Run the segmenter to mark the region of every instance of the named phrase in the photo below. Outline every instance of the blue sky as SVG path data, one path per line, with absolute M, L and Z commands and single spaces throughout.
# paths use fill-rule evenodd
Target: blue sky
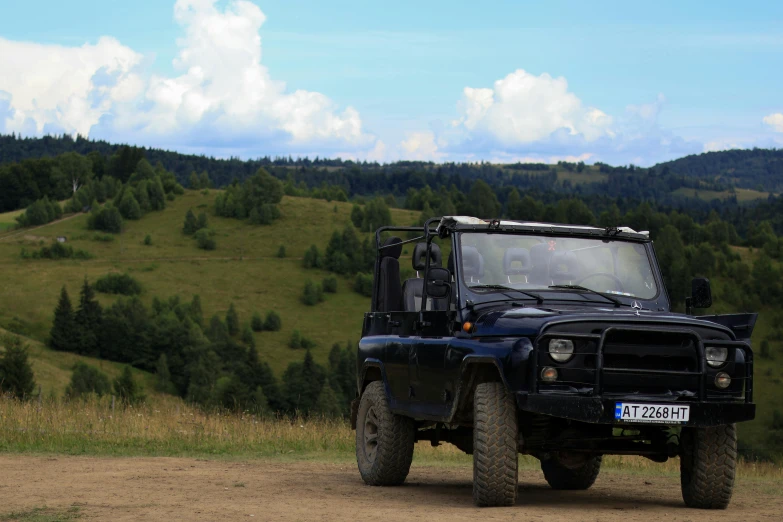
M 285 1 L 139 0 L 134 2 L 84 0 L 3 2 L 0 19 L 0 69 L 13 73 L 0 76 L 0 131 L 21 133 L 76 132 L 100 138 L 216 155 L 306 154 L 390 160 L 403 158 L 436 160 L 553 161 L 564 158 L 646 165 L 690 153 L 739 147 L 782 147 L 783 139 L 783 2 L 539 2 L 398 1 L 393 4 L 342 0 L 326 2 Z

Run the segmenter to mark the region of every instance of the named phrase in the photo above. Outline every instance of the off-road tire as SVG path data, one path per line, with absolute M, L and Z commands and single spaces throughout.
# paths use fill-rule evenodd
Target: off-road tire
M 374 381 L 367 386 L 361 398 L 358 411 L 356 431 L 356 454 L 358 467 L 362 478 L 366 484 L 373 486 L 392 486 L 401 485 L 408 475 L 412 461 L 415 439 L 415 426 L 411 418 L 393 414 L 389 408 L 382 381 Z M 366 433 L 374 442 L 374 451 L 370 451 Z
M 499 506 L 510 506 L 515 504 L 518 485 L 518 427 L 516 406 L 513 396 L 500 382 L 480 383 L 474 393 L 473 470 L 473 496 L 475 504 L 480 507 Z
M 680 441 L 681 447 L 681 457 L 680 464 L 682 497 L 688 507 L 706 509 L 726 509 L 732 496 L 735 475 L 737 447 L 736 424 L 702 428 L 683 428 Z
M 602 460 L 602 456 L 589 457 L 584 464 L 577 468 L 569 468 L 564 466 L 558 462 L 556 457 L 541 462 L 541 468 L 544 474 L 546 480 L 552 489 L 559 490 L 587 490 L 593 485 L 600 471 Z

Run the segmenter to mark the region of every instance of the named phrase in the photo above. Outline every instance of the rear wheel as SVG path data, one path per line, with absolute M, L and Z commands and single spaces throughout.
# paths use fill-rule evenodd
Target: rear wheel
M 585 458 L 575 461 L 571 458 L 555 456 L 551 458 L 541 462 L 541 468 L 548 483 L 553 489 L 560 490 L 585 490 L 590 488 L 594 483 L 600 471 L 602 460 L 602 456 L 597 456 Z
M 412 419 L 392 413 L 389 409 L 382 381 L 376 381 L 369 384 L 362 395 L 358 411 L 356 430 L 356 452 L 358 468 L 365 483 L 374 486 L 393 486 L 402 484 L 407 476 L 412 462 L 415 437 L 415 427 Z
M 474 396 L 474 413 L 473 470 L 474 474 L 473 493 L 474 501 L 477 506 L 510 506 L 515 503 L 518 477 L 518 456 L 517 444 L 518 430 L 516 405 L 513 396 L 501 383 L 492 382 L 477 385 Z
M 681 458 L 680 463 L 682 496 L 688 507 L 707 509 L 726 509 L 732 496 L 735 473 L 737 450 L 736 426 L 731 424 L 722 426 L 703 428 L 683 428 L 680 441 L 681 449 Z

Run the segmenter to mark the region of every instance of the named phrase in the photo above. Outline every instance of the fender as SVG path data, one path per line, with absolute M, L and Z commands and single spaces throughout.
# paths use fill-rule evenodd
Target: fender
M 487 355 L 466 355 L 460 365 L 460 376 L 455 394 L 455 399 L 452 403 L 451 410 L 445 422 L 451 423 L 456 419 L 459 413 L 463 413 L 460 408 L 464 410 L 464 406 L 473 402 L 468 396 L 469 392 L 473 389 L 474 385 L 483 382 L 489 382 L 491 378 L 491 373 L 483 375 L 479 374 L 476 378 L 470 379 L 469 374 L 476 369 L 477 366 L 483 366 L 488 369 L 492 368 L 506 389 L 510 390 L 509 384 L 504 372 L 504 366 L 502 361 L 496 357 Z
M 364 361 L 357 380 L 358 399 L 359 397 L 360 399 L 365 387 L 365 382 L 368 372 L 374 369 L 380 371 L 382 381 L 384 385 L 384 389 L 388 400 L 391 399 L 390 391 L 388 385 L 388 380 L 383 362 L 376 358 L 369 358 Z

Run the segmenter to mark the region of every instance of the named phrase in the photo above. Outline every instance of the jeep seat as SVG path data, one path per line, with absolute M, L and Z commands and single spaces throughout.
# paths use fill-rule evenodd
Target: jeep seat
M 402 288 L 404 309 L 409 312 L 418 312 L 421 308 L 421 301 L 423 293 L 424 280 L 418 277 L 406 280 L 403 284 Z M 426 243 L 418 243 L 414 249 L 412 260 L 413 269 L 418 273 L 424 271 L 426 267 L 427 248 Z M 442 264 L 442 255 L 439 246 L 433 243 L 430 250 L 430 268 L 440 268 Z M 427 310 L 447 310 L 447 304 L 446 299 L 428 299 Z
M 508 283 L 511 283 L 511 276 L 516 276 L 521 275 L 525 276 L 525 283 L 528 279 L 528 275 L 532 269 L 532 263 L 529 249 L 524 248 L 509 248 L 505 251 L 503 260 L 504 266 L 504 272 L 507 277 Z
M 552 256 L 553 252 L 547 243 L 539 243 L 534 245 L 530 248 L 531 268 L 528 278 L 528 282 L 547 286 L 553 283 L 549 275 L 549 262 Z
M 400 279 L 400 273 L 399 260 L 402 250 L 402 240 L 398 237 L 390 237 L 384 241 L 379 253 L 381 257 L 378 276 L 378 291 L 376 297 L 376 303 L 375 310 L 379 312 L 402 311 L 402 287 Z

